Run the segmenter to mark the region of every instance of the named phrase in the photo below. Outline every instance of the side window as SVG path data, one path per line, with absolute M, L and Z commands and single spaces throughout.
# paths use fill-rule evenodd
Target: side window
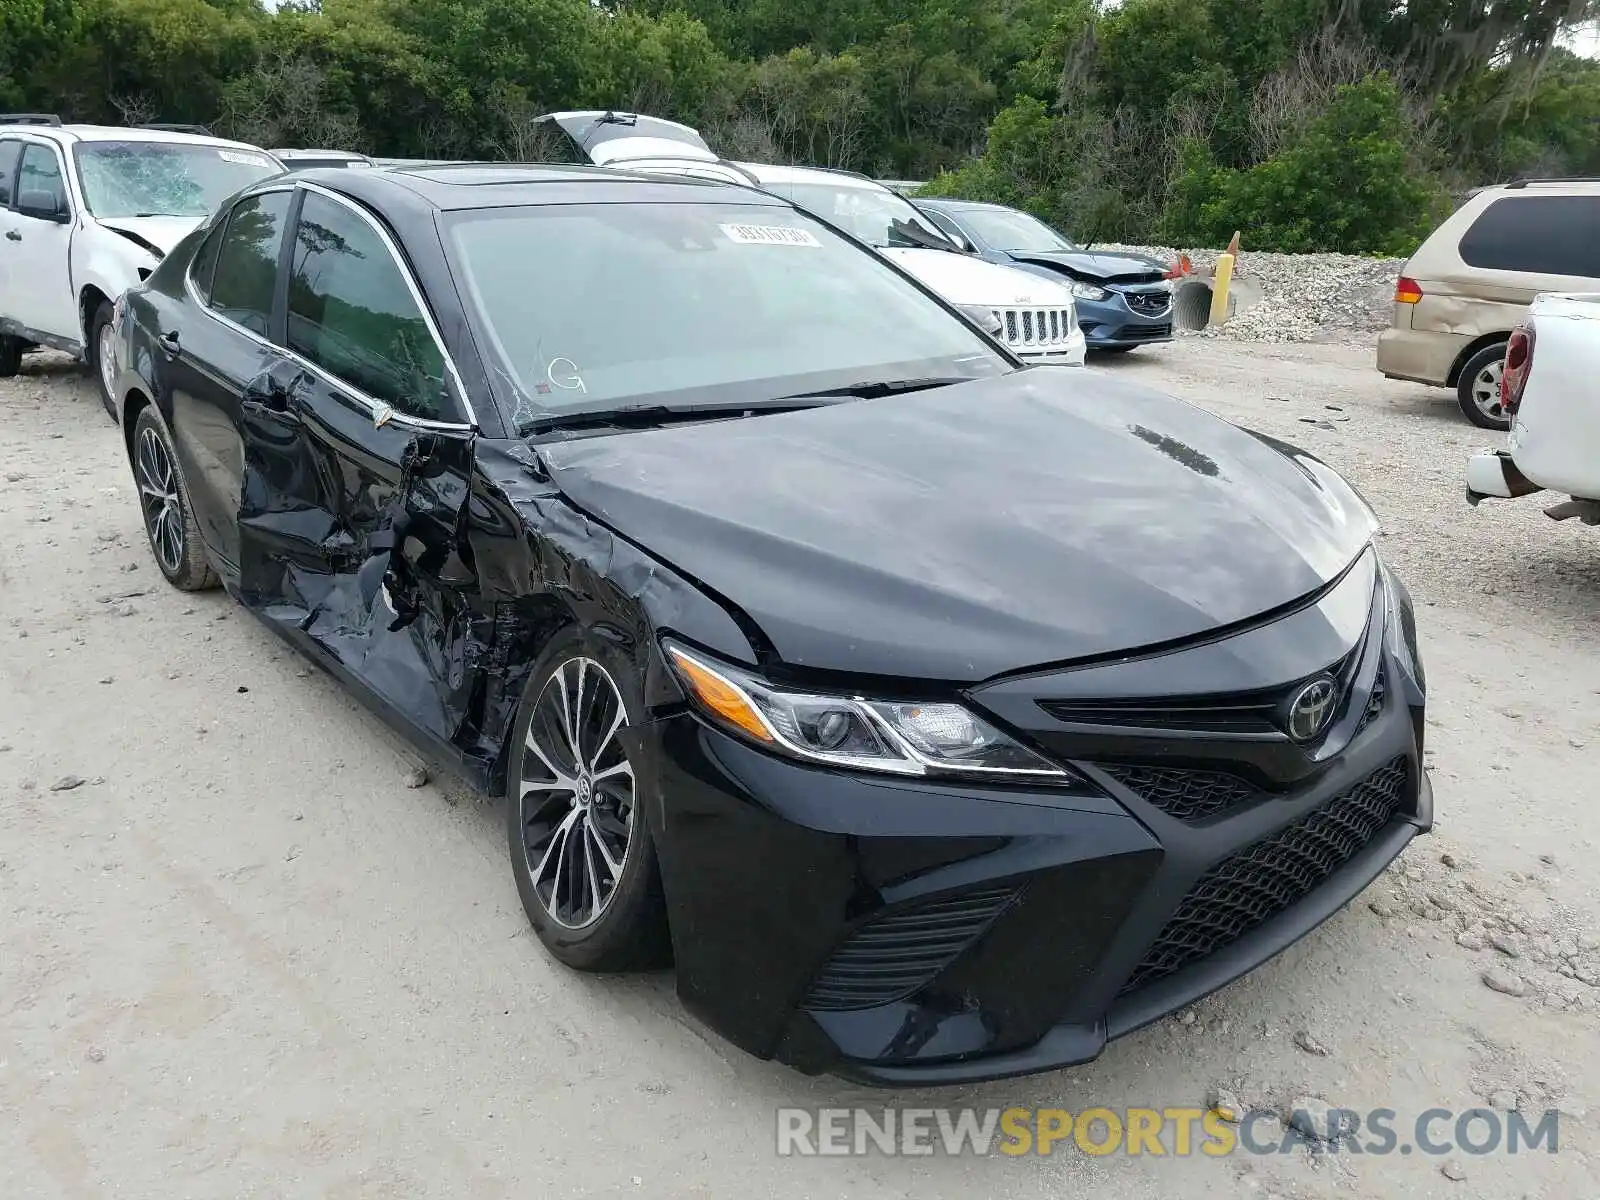
M 58 156 L 53 147 L 34 143 L 24 145 L 16 189 L 17 203 L 38 201 L 41 208 L 53 203 L 55 213 L 66 213 L 70 211 Z
M 945 213 L 921 208 L 919 212 L 936 226 L 939 231 L 944 233 L 948 236 L 959 238 L 964 237 L 959 227 Z
M 210 301 L 215 268 L 227 221 L 225 217 L 217 222 L 195 254 L 190 267 L 191 279 L 196 290 L 204 300 Z
M 347 206 L 310 192 L 303 201 L 292 254 L 287 327 L 289 349 L 371 397 L 412 416 L 443 421 L 453 417 L 447 410 L 443 355 L 410 291 L 404 272 L 384 240 L 365 219 Z
M 1600 227 L 1600 195 L 1545 196 L 1529 195 L 1497 199 L 1480 214 L 1461 239 L 1459 250 L 1463 262 L 1477 268 L 1600 279 L 1600 241 L 1594 234 Z
M 243 200 L 233 208 L 217 252 L 210 297 L 211 306 L 217 313 L 263 337 L 269 336 L 280 248 L 292 193 L 284 190 L 265 193 Z
M 23 144 L 15 139 L 0 140 L 0 207 L 10 206 L 12 198 L 12 187 Z

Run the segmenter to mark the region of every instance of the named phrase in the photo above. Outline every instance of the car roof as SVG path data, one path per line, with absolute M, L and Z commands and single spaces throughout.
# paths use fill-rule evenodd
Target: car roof
M 896 194 L 876 180 L 847 171 L 829 168 L 766 164 L 740 161 L 734 164 L 763 184 L 786 184 L 807 183 L 830 184 L 835 186 Z
M 917 197 L 913 199 L 918 206 L 925 206 L 935 210 L 955 213 L 964 211 L 987 210 L 1016 212 L 1023 211 L 1013 207 L 996 203 L 967 200 L 956 198 Z
M 106 141 L 201 145 L 243 150 L 263 154 L 269 153 L 256 145 L 219 137 L 167 130 L 91 125 L 65 125 L 57 127 L 33 126 L 18 126 L 14 128 L 36 133 L 60 133 L 82 142 Z
M 380 208 L 396 202 L 448 211 L 549 204 L 694 202 L 792 207 L 784 200 L 756 190 L 730 187 L 723 183 L 689 176 L 650 175 L 611 168 L 586 166 L 485 163 L 399 167 L 380 166 L 358 172 L 312 167 L 296 172 L 295 177 Z

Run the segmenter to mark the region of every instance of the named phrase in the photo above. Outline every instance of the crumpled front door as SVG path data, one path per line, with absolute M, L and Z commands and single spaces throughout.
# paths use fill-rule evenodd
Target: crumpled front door
M 285 357 L 249 386 L 242 406 L 245 468 L 239 517 L 241 600 L 419 730 L 449 744 L 462 729 L 472 685 L 478 593 L 464 529 L 472 482 L 475 434 L 471 430 L 430 428 L 387 413 L 375 421 L 371 408 L 328 385 L 320 376 Z

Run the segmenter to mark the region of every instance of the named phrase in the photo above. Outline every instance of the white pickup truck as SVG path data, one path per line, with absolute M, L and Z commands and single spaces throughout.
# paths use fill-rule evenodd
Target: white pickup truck
M 1600 294 L 1546 294 L 1538 295 L 1508 343 L 1501 383 L 1501 404 L 1511 421 L 1505 448 L 1471 455 L 1467 467 L 1467 501 L 1474 505 L 1489 497 L 1515 498 L 1546 490 L 1569 496 L 1544 510 L 1554 520 L 1577 518 L 1589 525 L 1600 525 L 1600 375 Z
M 64 124 L 50 114 L 0 114 L 0 377 L 17 374 L 24 353 L 43 346 L 82 356 L 94 371 L 105 408 L 115 415 L 108 369 L 113 304 L 123 291 L 148 277 L 162 257 L 233 192 L 285 168 L 258 147 L 167 127 L 123 128 Z

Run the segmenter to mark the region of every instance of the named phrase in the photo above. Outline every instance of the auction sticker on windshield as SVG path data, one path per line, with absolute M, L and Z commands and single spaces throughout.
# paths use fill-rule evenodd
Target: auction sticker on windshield
M 738 224 L 724 224 L 719 227 L 730 240 L 741 244 L 782 245 L 820 247 L 820 242 L 809 230 L 792 227 Z

